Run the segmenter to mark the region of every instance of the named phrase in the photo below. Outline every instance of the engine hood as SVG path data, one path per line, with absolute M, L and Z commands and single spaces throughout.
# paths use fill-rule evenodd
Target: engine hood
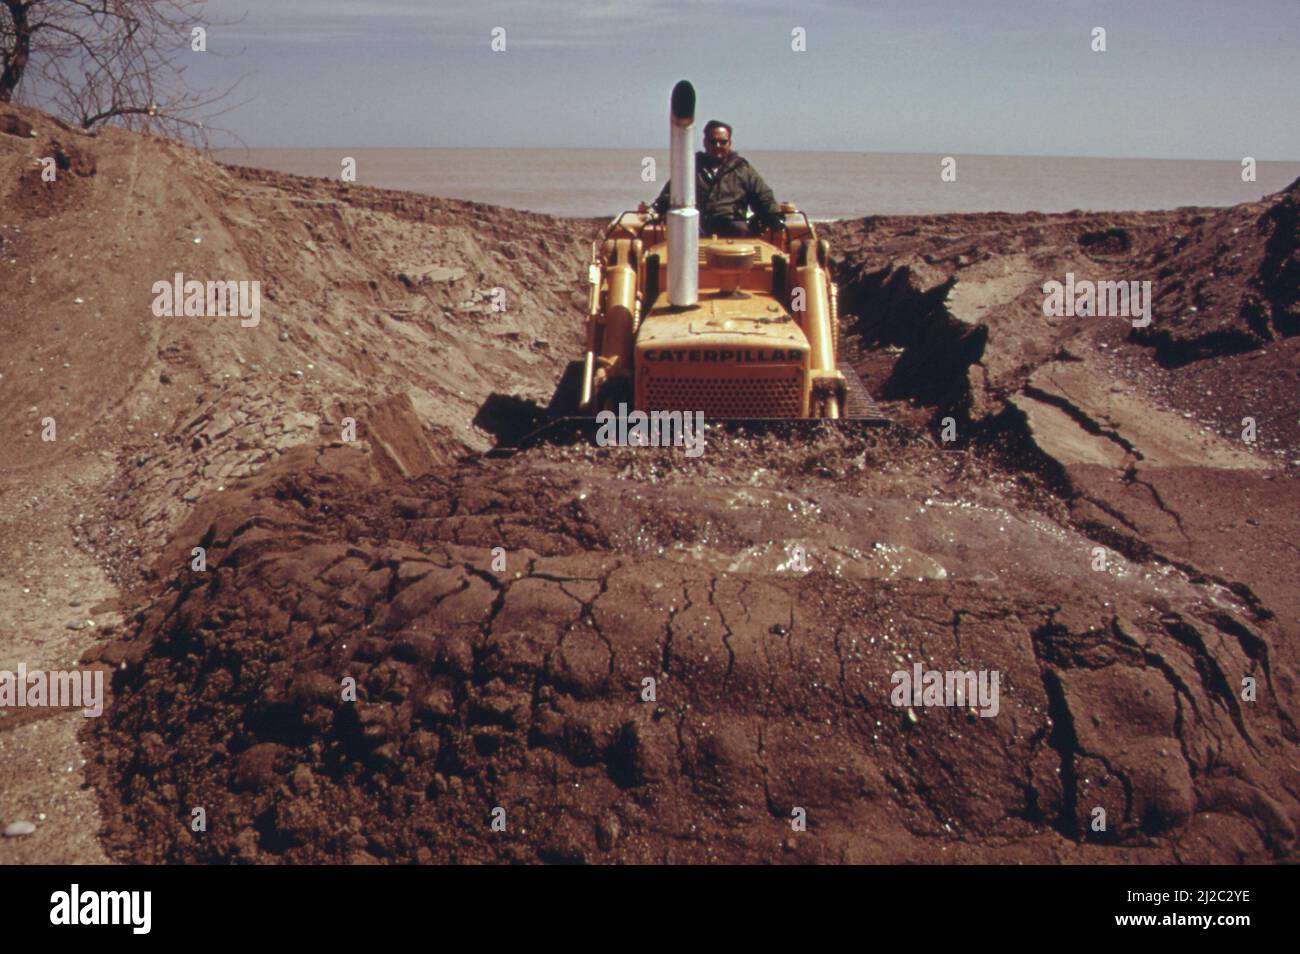
M 675 360 L 679 361 L 706 360 L 702 357 L 692 358 L 688 352 L 705 349 L 739 352 L 739 356 L 726 358 L 743 363 L 778 363 L 802 361 L 808 350 L 808 342 L 800 326 L 770 297 L 751 295 L 747 297 L 706 296 L 691 310 L 655 309 L 643 320 L 636 339 L 636 350 L 641 358 L 652 361 Z

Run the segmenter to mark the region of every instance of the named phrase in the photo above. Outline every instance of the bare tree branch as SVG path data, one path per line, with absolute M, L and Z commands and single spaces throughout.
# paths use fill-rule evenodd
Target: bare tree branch
M 204 0 L 0 0 L 0 102 L 16 99 L 45 108 L 88 130 L 107 123 L 135 130 L 157 132 L 206 146 L 214 116 L 207 108 L 223 102 L 239 84 L 241 77 L 222 90 L 194 89 L 187 83 L 185 57 L 192 55 L 223 56 L 213 52 L 192 51 L 191 30 L 230 26 L 241 21 L 213 21 L 203 19 Z

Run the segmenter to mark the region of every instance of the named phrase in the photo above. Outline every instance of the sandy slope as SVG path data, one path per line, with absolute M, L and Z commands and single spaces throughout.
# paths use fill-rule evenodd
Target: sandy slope
M 216 165 L 170 142 L 112 132 L 86 138 L 35 112 L 2 108 L 0 121 L 0 319 L 7 342 L 0 372 L 0 441 L 17 450 L 0 471 L 0 666 L 97 664 L 115 674 L 106 716 L 11 711 L 0 717 L 0 757 L 21 767 L 0 786 L 0 822 L 45 815 L 35 836 L 0 841 L 0 860 L 336 860 L 1269 860 L 1295 857 L 1296 784 L 1297 493 L 1296 191 L 1248 207 L 1138 214 L 865 219 L 831 226 L 853 360 L 909 432 L 823 435 L 810 443 L 715 434 L 699 462 L 668 451 L 543 447 L 504 461 L 479 457 L 514 395 L 542 402 L 579 344 L 586 248 L 598 225 Z M 1005 677 L 999 716 L 892 707 L 889 674 L 918 660 L 928 668 L 997 668 Z M 1045 319 L 1041 285 L 1066 274 L 1155 280 L 1155 322 L 1139 334 L 1118 318 Z M 154 317 L 151 285 L 174 275 L 263 282 L 262 319 Z M 36 158 L 61 155 L 58 181 L 41 183 Z M 789 572 L 791 547 L 809 551 L 809 575 Z M 357 679 L 358 702 L 338 700 L 343 676 Z M 1239 439 L 1244 415 L 1258 418 L 1258 442 Z M 208 571 L 189 569 L 192 547 L 207 547 Z M 1240 699 L 1242 676 L 1259 680 L 1258 701 Z M 506 808 L 507 833 L 489 830 L 492 808 Z M 208 832 L 188 828 L 195 805 L 208 812 Z M 1089 831 L 1096 806 L 1107 808 L 1108 832 Z M 57 418 L 58 440 L 40 441 L 43 417 Z M 808 831 L 790 830 L 792 808 L 808 811 Z M 355 419 L 359 441 L 342 442 L 344 418 Z M 958 440 L 939 441 L 949 416 Z

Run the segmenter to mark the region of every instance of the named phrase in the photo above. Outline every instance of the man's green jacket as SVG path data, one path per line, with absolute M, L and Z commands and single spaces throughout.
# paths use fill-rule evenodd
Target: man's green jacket
M 706 227 L 720 220 L 745 220 L 747 205 L 765 223 L 777 220 L 782 213 L 772 191 L 753 167 L 740 155 L 732 152 L 720 167 L 710 168 L 710 158 L 702 151 L 696 153 L 696 206 L 700 212 L 702 222 Z M 661 215 L 668 209 L 670 202 L 670 182 L 665 184 L 653 206 Z

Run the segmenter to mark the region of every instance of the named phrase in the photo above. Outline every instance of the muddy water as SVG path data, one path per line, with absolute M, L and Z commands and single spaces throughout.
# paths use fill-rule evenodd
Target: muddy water
M 1223 611 L 1246 612 L 1244 605 L 1227 589 L 1207 583 L 1192 583 L 1184 573 L 1164 563 L 1137 564 L 1049 516 L 1050 506 L 1036 507 L 1014 497 L 1010 484 L 998 476 L 955 492 L 937 474 L 897 472 L 873 471 L 869 460 L 848 459 L 857 476 L 837 483 L 809 479 L 803 488 L 792 487 L 790 471 L 781 466 L 736 467 L 729 479 L 691 478 L 689 469 L 669 456 L 658 459 L 674 470 L 635 483 L 609 476 L 613 460 L 643 464 L 626 456 L 611 458 L 584 475 L 568 503 L 602 521 L 611 533 L 612 550 L 635 557 L 659 556 L 719 573 L 775 578 L 824 573 L 841 580 L 927 581 L 941 587 L 964 581 L 983 583 L 1002 591 L 1033 592 L 1036 580 L 1107 596 L 1123 596 L 1142 602 L 1204 603 Z M 922 453 L 906 463 L 919 470 L 927 458 Z

